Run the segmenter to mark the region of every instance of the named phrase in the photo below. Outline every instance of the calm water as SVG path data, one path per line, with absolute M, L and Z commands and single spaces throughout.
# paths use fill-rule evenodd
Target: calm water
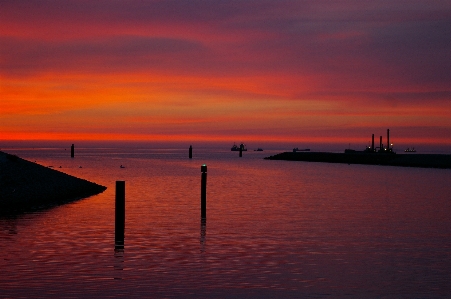
M 194 149 L 194 158 L 189 161 L 187 148 L 154 149 L 150 148 L 76 148 L 76 157 L 71 160 L 69 151 L 59 148 L 19 149 L 2 149 L 46 166 L 62 167 L 62 171 L 107 186 L 107 190 L 102 194 L 51 209 L 0 220 L 0 298 L 79 297 L 100 298 L 314 298 L 446 298 L 451 296 L 451 170 L 445 170 L 262 160 L 266 156 L 280 151 L 245 152 L 242 158 L 226 149 Z M 114 250 L 114 205 L 116 180 L 126 180 L 126 225 L 124 250 Z M 205 163 L 208 167 L 207 192 L 207 223 L 202 225 L 200 217 L 200 166 Z

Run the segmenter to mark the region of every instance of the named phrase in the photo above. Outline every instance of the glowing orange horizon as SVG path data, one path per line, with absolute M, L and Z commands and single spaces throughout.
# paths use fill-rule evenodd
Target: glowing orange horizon
M 188 142 L 196 142 L 200 143 L 205 142 L 235 142 L 256 143 L 267 142 L 276 143 L 278 142 L 283 143 L 302 144 L 306 145 L 311 144 L 342 144 L 346 145 L 349 143 L 357 148 L 369 145 L 371 141 L 371 136 L 356 137 L 326 136 L 328 137 L 306 136 L 302 137 L 296 136 L 278 136 L 232 135 L 228 136 L 206 135 L 164 135 L 156 134 L 152 135 L 144 134 L 100 134 L 50 133 L 26 134 L 16 134 L 12 133 L 1 136 L 0 141 L 66 141 L 70 142 L 85 141 L 122 141 L 127 142 L 131 141 L 142 142 Z M 398 144 L 427 144 L 447 146 L 451 146 L 451 140 L 447 138 L 409 137 L 393 137 L 392 135 L 391 140 L 395 146 Z M 375 135 L 375 143 L 379 144 L 379 136 Z M 384 145 L 386 141 L 386 135 L 380 135 L 383 139 Z
M 0 61 L 0 140 L 189 140 L 202 141 L 258 140 L 295 142 L 368 143 L 368 135 L 392 128 L 397 140 L 407 143 L 429 142 L 449 144 L 451 135 L 450 44 L 444 43 L 441 32 L 447 32 L 451 4 L 418 4 L 414 14 L 379 3 L 362 2 L 361 6 L 351 6 L 356 15 L 364 9 L 357 29 L 348 23 L 350 4 L 345 2 L 325 8 L 321 3 L 313 2 L 306 6 L 300 1 L 272 4 L 268 2 L 236 6 L 231 3 L 210 2 L 192 7 L 175 2 L 163 7 L 160 2 L 138 3 L 131 4 L 124 1 L 84 3 L 83 9 L 73 9 L 74 3 L 63 1 L 57 6 L 46 3 L 25 5 L 14 1 L 3 4 L 0 13 L 0 37 L 2 41 Z M 370 16 L 388 10 L 390 19 L 382 18 L 376 25 Z M 100 9 L 107 4 L 108 10 Z

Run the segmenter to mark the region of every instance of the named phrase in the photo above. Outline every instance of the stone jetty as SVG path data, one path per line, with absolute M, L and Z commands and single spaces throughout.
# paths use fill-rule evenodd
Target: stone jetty
M 428 168 L 434 168 L 451 169 L 451 155 L 435 154 L 406 154 L 384 153 L 368 153 L 364 152 L 344 153 L 320 152 L 284 152 L 279 154 L 264 158 L 271 160 L 307 161 L 312 162 L 342 163 L 351 164 L 383 165 L 390 166 L 415 167 Z
M 103 192 L 106 187 L 40 165 L 32 162 L 27 161 L 17 156 L 5 153 L 0 151 L 0 214 L 7 214 L 20 212 L 59 205 L 72 201 L 87 197 Z

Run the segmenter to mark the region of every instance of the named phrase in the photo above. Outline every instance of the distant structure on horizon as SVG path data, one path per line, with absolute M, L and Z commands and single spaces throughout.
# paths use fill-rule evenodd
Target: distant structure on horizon
M 247 151 L 247 149 L 243 143 L 241 143 L 239 147 L 234 143 L 233 147 L 232 145 L 231 151 Z
M 379 147 L 375 147 L 374 140 L 374 134 L 372 134 L 372 141 L 371 146 L 369 146 L 362 151 L 358 151 L 350 149 L 345 149 L 345 153 L 354 153 L 358 152 L 371 153 L 395 153 L 393 150 L 393 144 L 390 143 L 390 131 L 391 130 L 387 129 L 387 145 L 385 148 L 382 142 L 382 136 L 380 136 L 380 142 Z
M 300 149 L 296 147 L 297 148 L 293 148 L 293 152 L 306 151 L 310 151 L 310 149 L 309 148 L 301 149 Z

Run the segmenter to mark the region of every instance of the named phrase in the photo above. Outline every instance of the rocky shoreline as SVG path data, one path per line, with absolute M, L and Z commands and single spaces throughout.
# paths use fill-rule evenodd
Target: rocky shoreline
M 0 151 L 0 214 L 8 214 L 28 211 L 62 204 L 94 195 L 104 191 L 107 187 L 54 170 L 6 153 Z
M 415 154 L 373 153 L 358 152 L 352 153 L 311 152 L 284 152 L 279 154 L 264 158 L 270 160 L 277 160 L 300 161 L 317 162 L 338 163 L 355 164 L 378 165 L 428 168 L 434 168 L 451 169 L 451 155 L 433 154 Z

